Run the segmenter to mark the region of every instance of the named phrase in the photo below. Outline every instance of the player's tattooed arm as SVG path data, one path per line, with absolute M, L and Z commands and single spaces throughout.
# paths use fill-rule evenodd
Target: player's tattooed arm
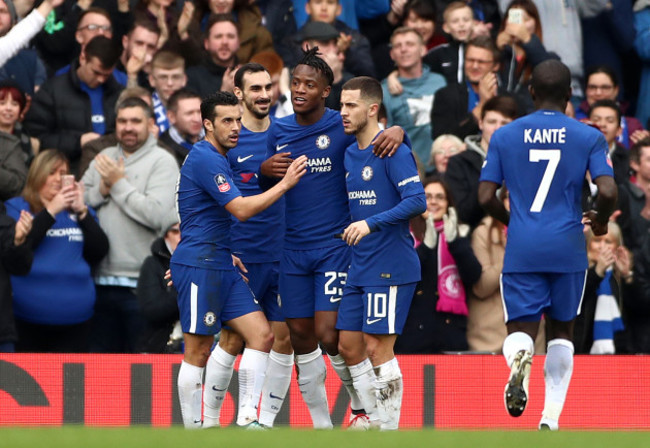
M 400 126 L 392 126 L 381 133 L 370 143 L 374 145 L 373 149 L 373 153 L 380 158 L 387 156 L 391 157 L 397 150 L 404 140 L 405 132 Z

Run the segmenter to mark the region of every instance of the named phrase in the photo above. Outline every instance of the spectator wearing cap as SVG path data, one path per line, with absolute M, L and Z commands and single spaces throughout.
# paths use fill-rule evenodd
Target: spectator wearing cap
M 345 59 L 344 70 L 355 76 L 367 76 L 376 77 L 376 71 L 371 55 L 371 48 L 368 39 L 357 31 L 349 27 L 343 22 L 336 19 L 337 13 L 340 8 L 340 3 L 336 3 L 337 8 L 327 7 L 316 7 L 316 1 L 310 0 L 305 7 L 310 16 L 310 20 L 300 29 L 296 35 L 285 40 L 277 45 L 277 49 L 287 66 L 294 67 L 302 54 L 301 49 L 306 41 L 328 41 L 335 38 L 339 50 L 344 53 Z
M 115 118 L 114 107 L 122 87 L 113 77 L 112 73 L 120 54 L 118 49 L 111 40 L 103 36 L 96 36 L 86 47 L 69 72 L 55 77 L 46 81 L 36 94 L 25 120 L 25 127 L 28 134 L 38 138 L 43 149 L 55 148 L 63 152 L 70 161 L 71 173 L 76 174 L 81 152 L 81 145 L 113 131 Z

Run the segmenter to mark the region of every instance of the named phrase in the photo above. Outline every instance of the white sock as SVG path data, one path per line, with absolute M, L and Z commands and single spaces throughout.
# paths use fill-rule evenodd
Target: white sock
M 323 358 L 321 349 L 318 348 L 311 353 L 295 356 L 298 373 L 298 384 L 303 398 L 309 410 L 313 423 L 314 429 L 329 429 L 333 428 L 329 411 L 327 396 L 325 388 L 325 381 L 327 369 Z
M 363 408 L 371 421 L 378 421 L 379 417 L 377 411 L 377 399 L 375 387 L 376 377 L 373 367 L 369 359 L 367 358 L 360 363 L 353 366 L 349 366 L 349 370 L 352 378 L 354 388 L 362 404 Z
M 389 361 L 375 368 L 376 376 L 375 387 L 377 395 L 377 408 L 381 423 L 381 430 L 397 430 L 399 425 L 403 388 L 402 376 L 396 357 Z
M 515 332 L 508 335 L 504 341 L 503 346 L 503 354 L 506 360 L 508 367 L 512 367 L 512 364 L 517 353 L 522 350 L 528 351 L 532 354 L 534 354 L 534 341 L 527 333 L 521 332 Z
M 243 426 L 257 419 L 257 410 L 263 385 L 269 354 L 261 351 L 246 348 L 243 352 L 239 367 L 239 408 L 237 421 L 237 425 Z
M 350 397 L 351 401 L 350 405 L 352 410 L 357 411 L 365 408 L 358 395 L 353 385 L 353 382 L 351 374 L 343 358 L 340 354 L 333 356 L 328 354 L 331 365 L 341 380 L 347 391 Z
M 563 408 L 572 374 L 574 347 L 571 341 L 564 339 L 554 339 L 548 342 L 547 351 L 544 369 L 545 381 L 545 401 L 541 423 L 546 423 L 553 429 L 557 429 L 559 418 Z
M 273 427 L 275 419 L 283 404 L 290 385 L 292 372 L 294 364 L 294 354 L 283 354 L 271 350 L 267 367 L 262 393 L 259 416 L 259 423 L 268 427 Z
M 203 428 L 216 427 L 220 425 L 220 411 L 232 377 L 236 356 L 230 354 L 217 345 L 209 357 L 206 369 L 205 388 L 203 393 L 204 413 L 204 419 Z
M 185 428 L 190 429 L 201 428 L 201 398 L 203 374 L 204 368 L 195 366 L 183 361 L 182 361 L 178 376 L 177 384 L 179 395 L 179 399 L 183 422 Z

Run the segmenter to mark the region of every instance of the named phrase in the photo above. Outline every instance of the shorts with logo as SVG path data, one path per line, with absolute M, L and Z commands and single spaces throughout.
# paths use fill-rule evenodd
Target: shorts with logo
M 390 334 L 401 334 L 406 320 L 417 283 L 409 283 L 400 285 L 388 286 L 358 286 L 346 285 L 338 314 L 336 328 L 340 330 L 355 331 L 361 331 L 365 333 L 385 335 Z
M 278 300 L 278 288 L 279 262 L 255 263 L 243 262 L 248 272 L 243 274 L 249 279 L 248 285 L 262 308 L 266 316 L 268 321 L 284 321 L 284 317 L 280 308 Z
M 279 287 L 280 297 L 280 304 L 284 318 L 308 318 L 314 316 L 315 311 L 337 311 L 343 294 L 343 290 L 347 277 L 347 272 L 351 257 L 351 248 L 346 245 L 337 245 L 329 247 L 307 250 L 298 250 L 284 249 L 280 265 Z
M 212 335 L 219 332 L 223 323 L 252 312 L 261 310 L 252 292 L 239 273 L 235 268 L 224 270 L 213 270 L 171 263 L 172 278 L 178 293 L 177 299 L 180 315 L 180 320 L 183 332 L 202 335 Z
M 565 322 L 572 320 L 579 314 L 584 293 L 587 271 L 566 273 L 503 273 L 500 278 L 504 309 L 504 315 L 506 323 L 510 321 L 534 322 L 540 320 L 543 314 L 555 320 Z

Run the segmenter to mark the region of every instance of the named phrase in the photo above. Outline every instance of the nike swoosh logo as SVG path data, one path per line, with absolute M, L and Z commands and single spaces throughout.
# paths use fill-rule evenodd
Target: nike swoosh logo
M 337 297 L 332 296 L 331 298 L 330 296 L 330 302 L 333 303 L 339 302 L 341 299 L 341 297 L 335 298 Z
M 275 396 L 272 392 L 270 393 L 269 394 L 270 398 L 279 400 L 283 400 L 283 397 Z
M 217 387 L 213 385 L 212 388 L 212 390 L 222 392 L 220 391 L 224 391 L 228 389 L 227 388 L 221 389 L 215 388 Z
M 202 422 L 202 420 L 198 419 L 200 420 L 194 420 L 194 423 L 197 424 Z
M 237 158 L 238 163 L 241 163 L 253 157 L 253 155 L 248 155 L 250 156 L 242 157 L 241 156 Z
M 276 152 L 280 151 L 289 145 L 287 144 L 283 144 L 285 145 L 276 145 Z
M 377 318 L 379 319 L 372 319 L 374 320 L 368 319 L 367 318 L 367 322 L 365 322 L 369 325 L 373 324 L 381 320 L 381 318 Z

